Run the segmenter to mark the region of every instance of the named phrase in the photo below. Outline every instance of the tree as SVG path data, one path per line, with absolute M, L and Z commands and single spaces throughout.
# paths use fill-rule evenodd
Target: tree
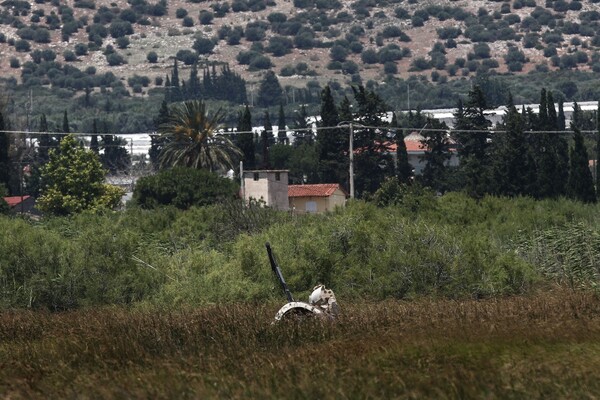
M 428 119 L 427 126 L 433 128 L 430 130 L 424 130 L 423 133 L 424 140 L 422 142 L 422 146 L 426 149 L 423 158 L 425 165 L 421 179 L 424 185 L 433 189 L 438 192 L 445 192 L 447 189 L 447 169 L 446 162 L 451 158 L 450 147 L 450 141 L 445 131 L 448 127 L 434 119 Z
M 271 142 L 271 138 L 273 135 L 272 131 L 273 129 L 268 110 L 265 111 L 263 132 L 262 130 L 261 135 L 262 159 L 262 169 L 270 169 L 269 153 L 269 149 Z
M 267 107 L 276 105 L 282 103 L 283 92 L 277 77 L 273 71 L 268 71 L 265 76 L 260 85 L 258 95 L 258 105 L 263 107 Z
M 180 209 L 187 209 L 193 206 L 204 206 L 235 198 L 238 188 L 234 181 L 221 177 L 215 173 L 206 170 L 181 167 L 176 167 L 160 171 L 154 175 L 143 177 L 138 180 L 133 195 L 133 201 L 143 208 L 149 209 L 165 205 L 172 205 Z
M 348 147 L 347 134 L 347 129 L 333 129 L 340 123 L 338 111 L 333 98 L 329 84 L 321 91 L 321 110 L 320 108 L 321 121 L 320 126 L 325 129 L 321 129 L 317 135 L 317 142 L 319 146 L 319 153 L 321 182 L 330 183 L 341 183 L 345 174 L 346 164 L 344 152 Z
M 57 215 L 67 215 L 80 212 L 88 209 L 113 208 L 119 204 L 121 197 L 125 192 L 121 189 L 104 183 L 105 172 L 96 154 L 89 150 L 84 149 L 75 139 L 72 135 L 68 135 L 61 141 L 59 151 L 50 150 L 50 160 L 41 169 L 42 194 L 38 199 L 38 206 L 41 211 Z
M 278 135 L 277 140 L 279 144 L 287 144 L 288 142 L 287 134 L 286 129 L 286 119 L 284 109 L 282 104 L 280 104 L 278 118 Z
M 569 177 L 567 185 L 567 196 L 573 199 L 588 203 L 596 203 L 596 198 L 593 180 L 591 172 L 589 168 L 589 164 L 587 151 L 585 147 L 583 136 L 577 125 L 571 125 L 574 132 L 574 146 L 571 150 L 570 155 L 570 160 Z
M 395 134 L 396 150 L 396 177 L 399 183 L 404 184 L 408 184 L 412 182 L 413 174 L 413 168 L 408 159 L 408 155 L 405 141 L 404 140 L 404 135 L 402 130 L 397 130 Z
M 566 127 L 566 120 L 564 112 L 564 106 L 563 101 L 564 100 L 560 99 L 558 104 L 559 110 L 558 108 L 557 125 L 558 130 L 564 131 Z
M 596 138 L 596 167 L 595 171 L 596 177 L 596 189 L 597 195 L 600 195 L 600 100 L 598 103 L 596 118 L 597 116 L 596 125 L 596 131 L 597 129 Z
M 388 107 L 378 94 L 361 86 L 353 89 L 354 94 L 357 105 L 357 113 L 352 117 L 368 128 L 357 127 L 354 132 L 354 146 L 356 150 L 355 163 L 355 187 L 359 195 L 363 197 L 376 191 L 387 177 L 391 177 L 395 172 L 392 158 L 389 152 L 389 141 L 386 136 L 387 130 L 375 128 L 387 125 L 382 118 L 387 114 Z
M 198 169 L 203 168 L 213 171 L 233 169 L 237 160 L 242 153 L 225 135 L 217 135 L 217 129 L 223 115 L 220 109 L 211 115 L 204 102 L 197 100 L 192 100 L 176 104 L 170 110 L 167 122 L 161 125 L 159 131 L 164 138 L 166 143 L 160 157 L 160 167 L 184 166 Z
M 125 140 L 114 135 L 102 135 L 102 146 L 104 151 L 100 158 L 103 165 L 110 173 L 121 173 L 127 170 L 131 164 L 131 157 L 126 148 L 125 149 L 126 142 Z
M 237 129 L 238 133 L 237 138 L 237 146 L 242 152 L 246 170 L 247 169 L 252 169 L 256 166 L 254 145 L 253 141 L 252 124 L 252 117 L 248 106 L 247 104 L 244 110 L 238 117 L 238 124 Z
M 461 176 L 463 180 L 464 188 L 471 197 L 480 198 L 489 190 L 489 166 L 488 141 L 489 137 L 488 128 L 491 124 L 486 118 L 484 112 L 488 107 L 483 92 L 479 86 L 474 86 L 468 95 L 468 99 L 464 105 L 460 102 L 455 117 L 456 138 L 459 145 L 460 167 Z
M 151 136 L 151 145 L 149 151 L 149 156 L 152 166 L 155 171 L 159 169 L 160 161 L 160 154 L 162 150 L 165 143 L 165 139 L 161 135 L 155 134 Z M 165 123 L 169 120 L 169 111 L 167 101 L 163 100 L 157 116 L 154 120 L 154 125 L 157 132 L 159 131 L 161 125 Z
M 493 145 L 493 154 L 492 158 L 493 162 L 493 193 L 505 196 L 514 196 L 531 194 L 531 184 L 528 173 L 530 168 L 535 168 L 535 165 L 528 164 L 531 159 L 525 136 L 523 129 L 524 124 L 521 116 L 514 105 L 512 95 L 509 95 L 509 101 L 506 107 L 507 111 L 504 117 L 502 125 L 503 125 L 505 132 L 495 134 L 497 138 Z
M 4 119 L 2 112 L 0 112 L 0 186 L 9 187 L 10 175 L 9 173 L 10 169 L 10 162 L 9 153 L 10 143 L 9 134 L 3 131 L 7 128 L 6 127 Z
M 90 146 L 90 150 L 96 154 L 98 155 L 99 153 L 99 149 L 98 134 L 97 136 L 98 131 L 97 124 L 97 120 L 93 118 L 93 122 L 92 131 L 93 135 L 91 137 Z

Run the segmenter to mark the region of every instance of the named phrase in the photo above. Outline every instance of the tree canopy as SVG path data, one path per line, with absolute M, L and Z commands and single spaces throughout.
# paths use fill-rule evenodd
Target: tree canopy
M 105 172 L 96 154 L 90 150 L 86 150 L 72 135 L 67 135 L 60 143 L 59 151 L 51 150 L 48 163 L 41 168 L 41 195 L 38 200 L 38 208 L 43 212 L 58 215 L 68 215 L 90 209 L 107 208 L 117 207 L 124 192 L 121 188 L 104 184 Z

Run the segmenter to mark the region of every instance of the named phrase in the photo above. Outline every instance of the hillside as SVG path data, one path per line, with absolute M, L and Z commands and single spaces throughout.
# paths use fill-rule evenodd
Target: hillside
M 58 0 L 29 2 L 20 0 L 7 0 L 1 3 L 0 28 L 0 61 L 4 77 L 12 76 L 31 85 L 43 84 L 76 89 L 115 86 L 111 73 L 122 80 L 139 75 L 127 85 L 136 93 L 147 93 L 148 88 L 163 85 L 165 76 L 171 71 L 174 56 L 178 58 L 182 69 L 195 61 L 226 63 L 247 81 L 250 93 L 268 68 L 278 75 L 282 86 L 305 87 L 307 82 L 381 81 L 392 76 L 403 78 L 416 73 L 438 82 L 488 71 L 522 73 L 536 69 L 542 71 L 559 69 L 600 70 L 600 14 L 597 0 L 583 2 L 559 0 L 469 1 L 364 0 L 350 1 L 328 0 L 250 0 L 191 2 L 161 0 L 156 3 L 140 0 Z M 189 73 L 181 71 L 180 78 L 187 79 Z

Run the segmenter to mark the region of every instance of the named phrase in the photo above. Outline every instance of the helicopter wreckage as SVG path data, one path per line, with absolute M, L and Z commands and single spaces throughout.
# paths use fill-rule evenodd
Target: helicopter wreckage
M 283 290 L 287 298 L 288 302 L 282 307 L 278 311 L 275 316 L 275 322 L 277 322 L 292 317 L 314 316 L 333 319 L 339 315 L 339 309 L 334 292 L 321 284 L 314 287 L 312 292 L 309 297 L 308 302 L 296 301 L 284 280 L 283 275 L 274 255 L 269 243 L 265 243 L 271 267 Z

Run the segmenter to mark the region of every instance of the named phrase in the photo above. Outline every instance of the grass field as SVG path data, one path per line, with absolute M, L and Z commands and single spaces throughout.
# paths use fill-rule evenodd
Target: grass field
M 4 311 L 0 313 L 0 398 L 357 398 L 597 398 L 600 394 L 600 299 L 595 294 L 557 290 L 529 296 L 477 301 L 458 301 L 426 299 L 409 302 L 350 303 L 350 299 L 340 299 L 344 314 L 335 322 L 310 320 L 271 325 L 271 319 L 280 304 L 234 304 L 172 310 L 151 309 L 95 308 L 63 313 Z

